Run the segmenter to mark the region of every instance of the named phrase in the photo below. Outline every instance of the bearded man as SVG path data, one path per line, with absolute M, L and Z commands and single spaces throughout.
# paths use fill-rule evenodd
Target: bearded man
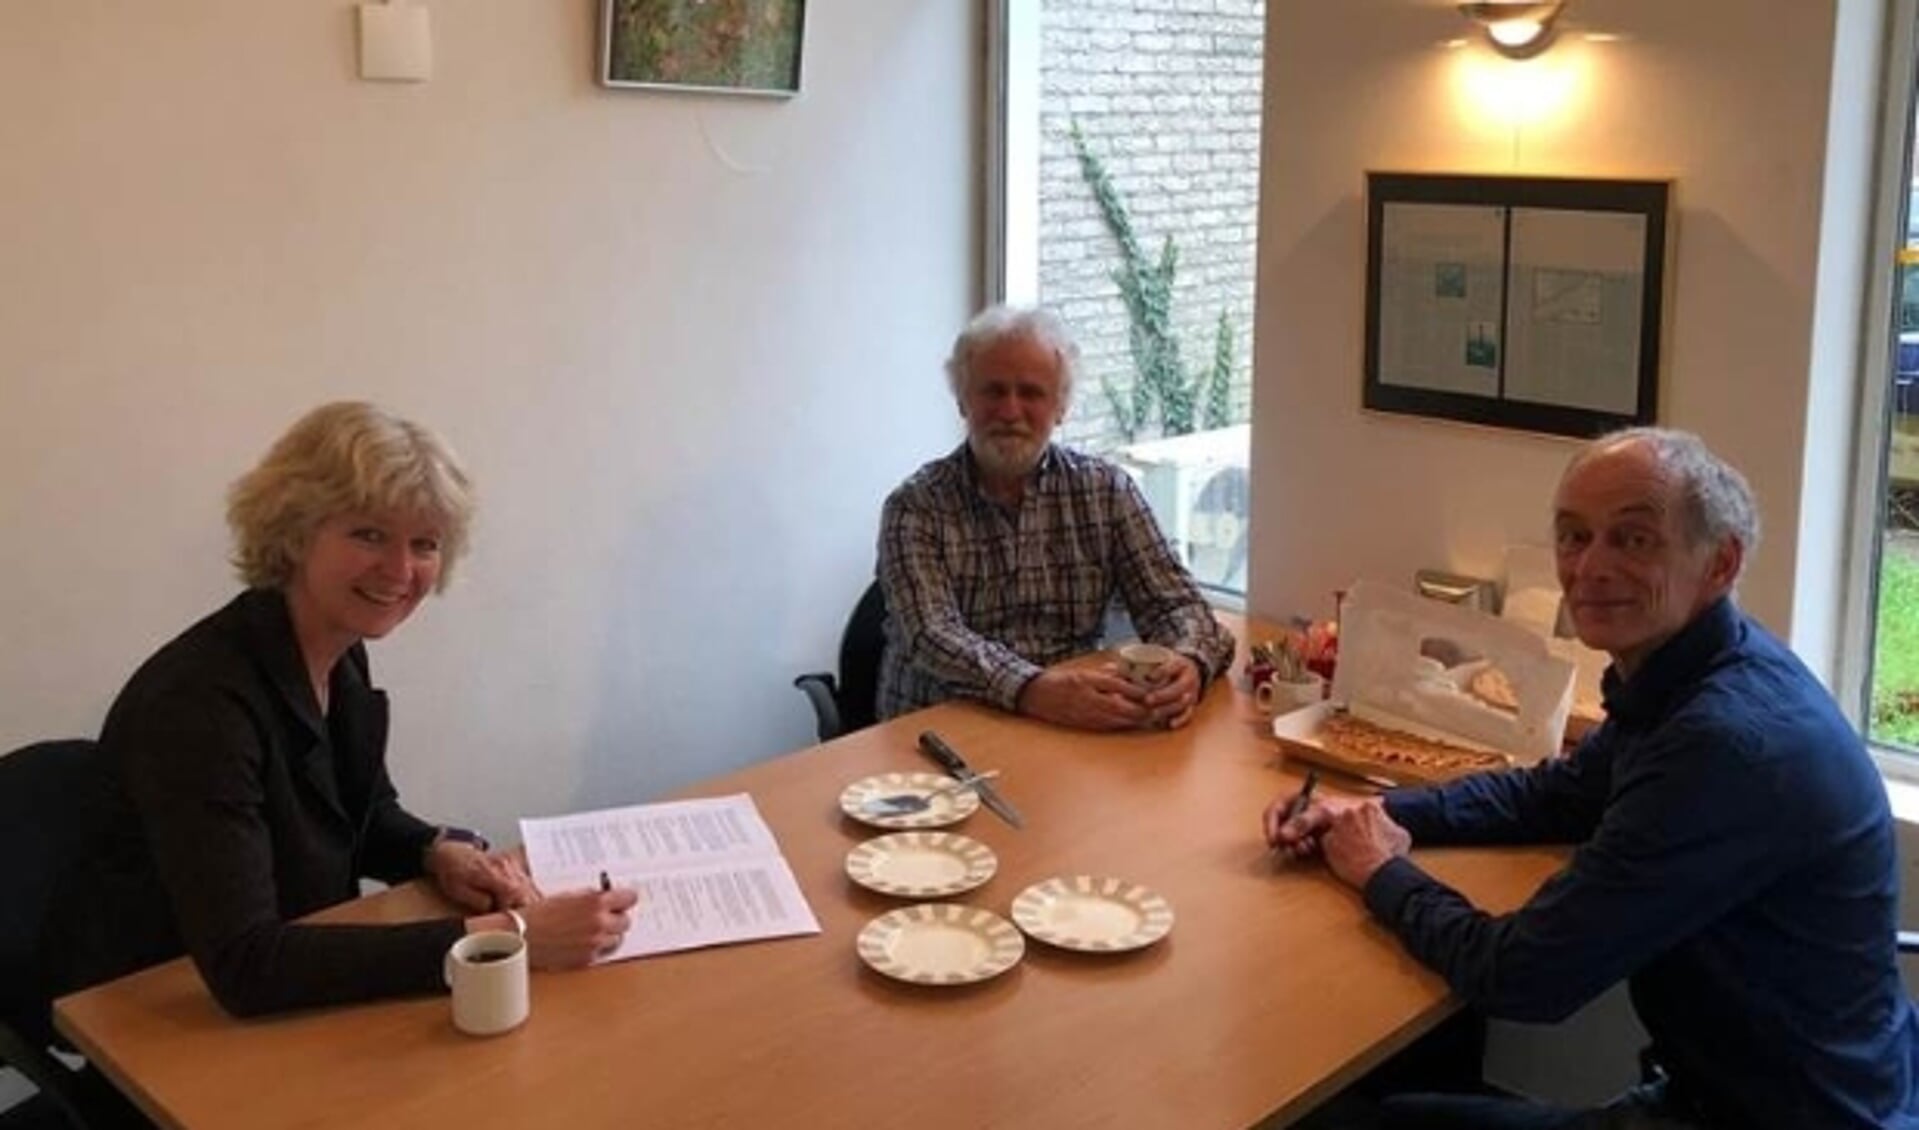
M 996 306 L 977 315 L 955 341 L 946 370 L 968 437 L 954 452 L 919 469 L 887 498 L 882 517 L 877 567 L 888 610 L 877 711 L 885 719 L 944 700 L 963 697 L 1072 728 L 1107 730 L 1184 726 L 1205 689 L 1232 661 L 1235 644 L 1169 546 L 1132 478 L 1110 461 L 1055 445 L 1050 438 L 1070 405 L 1077 349 L 1060 320 L 1042 309 Z M 1109 664 L 1060 664 L 1102 647 L 1107 610 L 1116 600 L 1125 607 L 1142 639 L 1172 649 L 1177 657 L 1157 684 L 1134 685 Z

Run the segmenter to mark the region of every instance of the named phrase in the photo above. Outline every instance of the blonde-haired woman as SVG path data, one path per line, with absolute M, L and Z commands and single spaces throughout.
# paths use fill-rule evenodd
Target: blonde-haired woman
M 578 892 L 541 899 L 513 857 L 490 853 L 475 834 L 424 822 L 401 807 L 386 768 L 387 700 L 372 684 L 364 641 L 385 638 L 431 593 L 443 589 L 466 548 L 473 503 L 469 479 L 450 449 L 429 430 L 368 404 L 346 401 L 317 408 L 298 421 L 231 490 L 228 512 L 244 592 L 161 649 L 138 670 L 113 704 L 99 740 L 106 771 L 104 838 L 61 886 L 49 948 L 55 982 L 70 990 L 187 952 L 222 1006 L 238 1016 L 441 989 L 442 956 L 469 930 L 508 929 L 524 932 L 535 966 L 580 967 L 625 934 L 634 891 Z M 321 925 L 294 920 L 356 896 L 362 875 L 396 883 L 423 875 L 470 915 L 396 925 Z

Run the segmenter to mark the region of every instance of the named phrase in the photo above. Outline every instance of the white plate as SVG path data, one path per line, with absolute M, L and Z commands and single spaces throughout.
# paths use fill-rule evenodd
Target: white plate
M 1012 917 L 1019 927 L 1032 937 L 1063 948 L 1089 952 L 1117 952 L 1141 948 L 1162 939 L 1172 928 L 1175 913 L 1165 899 L 1149 889 L 1119 879 L 1080 876 L 1048 879 L 1023 890 L 1012 903 Z
M 859 885 L 883 894 L 920 898 L 940 897 L 968 891 L 987 882 L 997 871 L 997 858 L 988 846 L 965 836 L 938 831 L 897 833 L 870 840 L 849 851 L 845 861 L 846 874 Z
M 895 910 L 870 921 L 858 935 L 857 947 L 860 958 L 878 973 L 900 980 L 924 985 L 958 985 L 982 981 L 998 975 L 1018 963 L 1024 953 L 1024 939 L 1010 923 L 990 911 L 949 903 L 928 903 Z
M 850 818 L 872 826 L 891 829 L 915 829 L 947 826 L 963 820 L 978 810 L 980 802 L 975 792 L 970 790 L 938 796 L 926 810 L 916 813 L 889 816 L 875 815 L 864 810 L 865 801 L 897 794 L 929 795 L 937 789 L 954 783 L 954 778 L 931 772 L 894 772 L 864 778 L 846 787 L 839 799 L 840 810 Z

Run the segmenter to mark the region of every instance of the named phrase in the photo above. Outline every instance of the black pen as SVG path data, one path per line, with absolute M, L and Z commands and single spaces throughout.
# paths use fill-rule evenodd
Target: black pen
M 607 872 L 603 870 L 599 872 L 599 889 L 601 893 L 609 892 L 611 888 L 610 878 Z
M 1317 771 L 1310 768 L 1302 788 L 1289 804 L 1282 824 L 1290 822 L 1305 813 L 1318 780 Z

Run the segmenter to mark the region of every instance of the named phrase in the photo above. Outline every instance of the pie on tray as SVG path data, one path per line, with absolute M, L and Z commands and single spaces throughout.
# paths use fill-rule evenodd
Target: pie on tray
M 1281 740 L 1292 754 L 1336 768 L 1399 781 L 1444 781 L 1476 772 L 1508 769 L 1512 764 L 1507 755 L 1444 742 L 1379 726 L 1342 711 L 1327 714 L 1309 741 Z
M 1467 688 L 1469 694 L 1491 707 L 1511 713 L 1517 713 L 1519 705 L 1516 689 L 1507 675 L 1497 667 L 1488 666 L 1474 673 L 1468 681 Z

